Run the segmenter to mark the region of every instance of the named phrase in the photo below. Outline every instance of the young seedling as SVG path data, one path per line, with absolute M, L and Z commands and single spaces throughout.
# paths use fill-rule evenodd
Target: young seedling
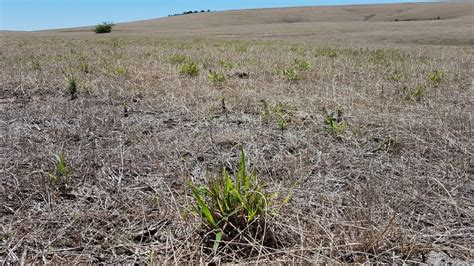
M 434 87 L 438 87 L 440 83 L 441 83 L 444 78 L 444 72 L 441 70 L 436 70 L 434 71 L 428 75 L 428 80 Z
M 263 121 L 267 122 L 271 120 L 275 122 L 277 128 L 281 130 L 287 130 L 291 120 L 292 113 L 294 109 L 290 104 L 286 103 L 279 102 L 270 106 L 265 99 L 260 100 L 261 117 Z
M 278 117 L 276 122 L 277 128 L 281 130 L 285 130 L 288 129 L 288 125 L 289 125 L 288 121 L 283 117 Z
M 223 84 L 226 80 L 226 76 L 225 74 L 221 72 L 217 72 L 210 70 L 209 69 L 208 78 L 209 82 L 210 82 L 215 85 L 219 85 Z
M 33 58 L 31 62 L 31 66 L 33 70 L 38 71 L 42 70 L 41 69 L 41 63 L 37 58 Z
M 54 154 L 55 162 L 56 160 L 56 165 L 54 173 L 48 173 L 50 180 L 54 183 L 58 183 L 69 174 L 69 170 L 67 166 L 66 165 L 65 159 L 63 154 Z
M 68 81 L 68 90 L 70 94 L 71 98 L 71 100 L 73 100 L 77 98 L 77 91 L 78 93 L 77 85 L 77 81 L 75 77 L 71 77 Z
M 304 59 L 296 59 L 294 63 L 294 67 L 301 71 L 307 71 L 311 69 L 312 67 L 310 62 Z
M 114 73 L 117 75 L 125 75 L 128 71 L 128 69 L 124 66 L 117 66 L 116 68 L 115 66 Z
M 291 120 L 291 112 L 293 111 L 293 107 L 290 105 L 286 103 L 278 102 L 272 108 L 272 113 L 276 120 L 276 124 L 278 129 L 282 130 L 286 130 Z
M 338 136 L 345 132 L 348 127 L 348 126 L 347 122 L 343 119 L 343 113 L 341 110 L 337 109 L 335 112 L 331 111 L 326 111 L 325 118 L 325 123 L 330 132 Z
M 83 64 L 82 62 L 79 66 L 79 70 L 82 72 L 86 74 L 90 73 L 90 68 L 88 63 L 83 62 Z
M 287 67 L 289 68 L 285 68 L 280 71 L 280 75 L 285 79 L 290 82 L 295 82 L 301 79 L 301 78 L 297 70 L 293 67 Z
M 414 101 L 419 102 L 426 96 L 427 92 L 425 87 L 420 85 L 413 88 L 409 88 L 405 87 L 404 90 L 405 95 L 405 99 Z

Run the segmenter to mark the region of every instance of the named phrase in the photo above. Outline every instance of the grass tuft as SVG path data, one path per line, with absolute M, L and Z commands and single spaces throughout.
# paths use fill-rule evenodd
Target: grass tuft
M 128 70 L 125 66 L 118 66 L 114 68 L 114 73 L 117 75 L 123 75 L 127 74 Z
M 427 94 L 427 91 L 425 87 L 421 85 L 419 85 L 414 88 L 409 88 L 405 87 L 404 90 L 405 91 L 404 93 L 405 99 L 414 101 L 419 102 L 425 98 Z
M 240 166 L 233 178 L 225 168 L 221 174 L 214 178 L 209 179 L 206 185 L 200 187 L 189 180 L 185 180 L 191 191 L 194 202 L 191 207 L 194 214 L 198 216 L 209 233 L 213 235 L 212 248 L 213 252 L 218 252 L 221 242 L 227 242 L 232 241 L 236 244 L 246 244 L 248 238 L 255 239 L 271 245 L 275 244 L 270 241 L 273 237 L 268 227 L 268 222 L 270 217 L 278 212 L 282 206 L 286 204 L 290 198 L 290 193 L 281 203 L 276 200 L 276 194 L 272 194 L 268 192 L 256 173 L 251 173 L 247 170 L 245 154 L 242 148 L 240 151 Z
M 224 83 L 227 79 L 225 74 L 221 72 L 211 71 L 209 71 L 208 76 L 208 78 L 209 82 L 215 85 L 220 85 Z
M 78 90 L 77 85 L 77 79 L 74 77 L 72 77 L 68 79 L 68 90 L 71 97 L 71 100 L 73 100 L 77 98 L 77 94 Z
M 301 77 L 295 67 L 291 66 L 278 71 L 281 77 L 290 82 L 295 82 L 300 80 L 301 78 Z
M 267 103 L 266 99 L 262 99 L 260 102 L 260 106 L 261 112 L 260 112 L 262 120 L 266 122 L 271 121 L 275 122 L 277 129 L 284 130 L 288 129 L 294 109 L 290 104 L 282 102 L 278 102 L 272 105 Z
M 52 173 L 48 173 L 48 175 L 53 183 L 57 183 L 61 182 L 64 178 L 68 176 L 69 172 L 69 170 L 66 164 L 65 158 L 63 154 L 54 154 L 55 162 L 56 162 L 55 171 Z
M 301 71 L 307 71 L 311 69 L 312 67 L 311 63 L 307 60 L 303 59 L 296 59 L 293 65 L 294 65 L 295 68 Z
M 179 69 L 179 73 L 182 74 L 190 76 L 197 76 L 199 73 L 199 69 L 198 65 L 194 62 L 188 62 L 190 63 L 185 63 L 180 65 Z
M 347 130 L 348 126 L 348 125 L 344 118 L 343 119 L 343 114 L 342 110 L 338 109 L 334 112 L 335 111 L 326 111 L 325 120 L 326 127 L 330 130 L 331 133 L 337 136 L 341 135 L 343 133 Z
M 443 71 L 438 69 L 429 74 L 427 78 L 430 83 L 431 84 L 435 87 L 438 87 L 440 83 L 441 83 L 444 78 L 445 75 Z

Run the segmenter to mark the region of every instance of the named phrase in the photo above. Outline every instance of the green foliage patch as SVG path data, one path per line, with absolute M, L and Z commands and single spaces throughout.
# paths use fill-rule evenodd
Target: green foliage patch
M 240 166 L 233 178 L 225 168 L 221 174 L 214 178 L 209 179 L 206 185 L 200 187 L 189 180 L 185 181 L 191 190 L 194 202 L 191 208 L 193 213 L 199 217 L 204 225 L 213 237 L 212 251 L 217 252 L 222 241 L 232 241 L 238 243 L 245 243 L 247 238 L 263 240 L 264 244 L 272 244 L 267 240 L 272 238 L 272 230 L 267 230 L 269 218 L 278 212 L 282 206 L 286 204 L 290 198 L 290 193 L 280 203 L 276 199 L 278 194 L 272 194 L 267 191 L 265 186 L 255 172 L 251 173 L 247 170 L 245 154 L 242 148 L 240 154 Z

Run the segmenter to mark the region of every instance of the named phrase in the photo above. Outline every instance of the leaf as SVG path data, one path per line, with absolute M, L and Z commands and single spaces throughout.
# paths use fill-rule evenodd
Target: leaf
M 250 189 L 250 178 L 246 173 L 245 154 L 242 147 L 241 146 L 240 153 L 240 171 L 239 171 L 241 179 L 244 183 L 246 191 L 249 191 Z
M 225 205 L 227 210 L 230 210 L 234 201 L 233 196 L 233 192 L 234 188 L 233 185 L 232 180 L 226 170 L 224 168 L 224 173 L 223 173 L 225 180 L 226 184 L 225 201 Z
M 216 224 L 212 215 L 208 207 L 203 199 L 200 194 L 195 194 L 195 199 L 198 205 L 199 209 L 201 213 L 206 219 L 211 226 L 216 227 Z
M 219 230 L 216 234 L 216 236 L 213 247 L 213 252 L 216 253 L 218 249 L 220 243 L 222 239 L 222 236 L 223 234 L 221 230 Z
M 227 171 L 224 168 L 223 174 L 226 184 L 226 193 L 229 194 L 233 189 L 233 185 L 232 180 L 229 175 Z
M 204 218 L 206 219 L 209 224 L 210 225 L 214 228 L 218 227 L 208 207 L 203 198 L 199 189 L 193 184 L 188 179 L 187 183 L 191 190 L 193 194 L 195 200 L 197 204 L 196 208 L 195 208 L 198 213 L 199 214 Z
M 254 220 L 256 213 L 257 215 L 257 210 L 253 209 L 249 209 L 251 210 L 248 210 L 248 214 L 247 223 L 249 223 Z

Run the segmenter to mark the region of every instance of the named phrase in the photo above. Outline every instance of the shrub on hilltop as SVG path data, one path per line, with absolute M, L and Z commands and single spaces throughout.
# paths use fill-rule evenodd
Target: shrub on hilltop
M 96 25 L 94 29 L 94 32 L 98 34 L 106 33 L 110 33 L 112 30 L 112 28 L 115 24 L 111 22 L 103 22 L 103 23 Z

